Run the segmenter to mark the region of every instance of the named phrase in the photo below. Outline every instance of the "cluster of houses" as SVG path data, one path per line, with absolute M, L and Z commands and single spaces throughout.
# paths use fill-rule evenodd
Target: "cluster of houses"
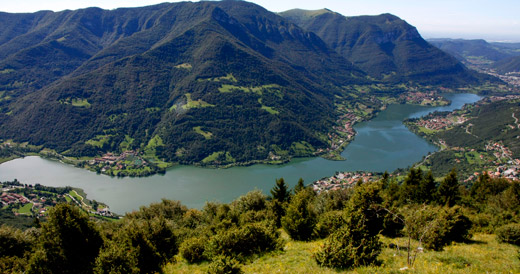
M 449 128 L 455 125 L 461 124 L 467 121 L 468 119 L 464 116 L 454 116 L 452 112 L 445 117 L 437 117 L 429 119 L 421 119 L 415 123 L 419 126 L 431 130 L 444 130 Z
M 360 180 L 364 182 L 373 181 L 378 180 L 380 176 L 374 174 L 369 172 L 337 172 L 334 176 L 325 178 L 315 181 L 312 185 L 313 190 L 318 193 L 331 190 L 332 191 L 350 187 L 352 186 Z
M 119 155 L 116 155 L 112 153 L 107 153 L 101 157 L 92 159 L 88 163 L 89 165 L 94 166 L 101 164 L 106 165 L 102 168 L 101 172 L 105 172 L 113 166 L 116 170 L 120 170 L 126 168 L 125 160 L 132 159 L 134 162 L 134 166 L 140 166 L 145 165 L 148 163 L 139 156 L 139 152 L 137 151 L 130 150 L 124 152 Z
M 1 201 L 3 206 L 5 206 L 13 204 L 26 204 L 30 202 L 31 201 L 27 198 L 21 195 L 16 193 L 2 192 L 1 196 L 0 194 L 0 199 Z
M 431 91 L 433 92 L 422 92 L 406 93 L 400 96 L 402 98 L 400 99 L 405 99 L 407 103 L 413 104 L 432 105 L 436 102 L 443 102 L 446 100 L 441 96 L 439 96 L 437 92 Z

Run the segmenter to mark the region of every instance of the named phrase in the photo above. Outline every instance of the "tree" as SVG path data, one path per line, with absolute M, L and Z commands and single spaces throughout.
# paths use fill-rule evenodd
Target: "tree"
M 422 202 L 420 195 L 419 187 L 423 178 L 422 170 L 420 168 L 414 169 L 416 168 L 411 168 L 400 189 L 401 194 L 400 195 L 400 204 L 411 203 L 418 203 Z
M 282 203 L 288 201 L 290 197 L 290 192 L 288 191 L 288 187 L 285 182 L 283 178 L 279 178 L 281 179 L 276 179 L 276 185 L 270 190 L 271 196 L 272 194 L 273 199 L 277 200 Z
M 88 216 L 73 205 L 65 204 L 57 204 L 49 213 L 48 221 L 42 225 L 42 230 L 39 239 L 39 245 L 35 253 L 29 263 L 28 273 L 92 273 L 95 260 L 103 243 L 102 238 L 94 223 L 89 220 Z
M 377 206 L 383 201 L 380 195 L 381 185 L 377 183 L 367 183 L 360 186 L 357 186 L 345 213 L 346 219 L 346 224 L 328 237 L 324 245 L 315 255 L 317 263 L 322 266 L 337 268 L 348 268 L 372 264 L 376 262 L 382 248 L 382 244 L 379 239 L 379 234 L 382 229 L 382 219 L 379 215 Z
M 434 201 L 436 197 L 437 191 L 436 183 L 431 171 L 429 171 L 427 175 L 421 181 L 419 187 L 419 194 L 420 200 L 424 203 L 430 203 Z
M 452 169 L 448 175 L 444 179 L 440 185 L 438 189 L 438 199 L 441 204 L 450 207 L 454 206 L 461 198 L 457 176 L 455 169 Z
M 301 178 L 300 177 L 295 187 L 294 188 L 294 194 L 296 194 L 305 188 L 304 182 L 305 181 Z
M 281 220 L 282 226 L 292 239 L 306 241 L 312 238 L 314 230 L 317 220 L 317 216 L 311 205 L 314 198 L 314 194 L 312 190 L 306 189 L 296 194 L 292 199 L 287 209 L 286 214 Z

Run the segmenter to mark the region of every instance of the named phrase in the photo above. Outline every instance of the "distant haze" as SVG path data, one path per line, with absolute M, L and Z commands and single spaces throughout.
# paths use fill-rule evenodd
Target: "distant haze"
M 475 39 L 479 38 L 491 41 L 499 41 L 520 42 L 520 1 L 514 0 L 497 0 L 493 1 L 483 0 L 446 0 L 428 1 L 406 0 L 367 0 L 363 1 L 355 0 L 323 0 L 319 1 L 313 0 L 287 1 L 273 0 L 252 0 L 256 3 L 271 11 L 278 12 L 296 8 L 313 10 L 327 8 L 347 16 L 366 15 L 375 15 L 383 13 L 391 13 L 400 17 L 416 27 L 425 38 L 456 38 Z M 76 9 L 95 6 L 107 9 L 112 9 L 120 7 L 131 7 L 151 5 L 160 3 L 165 1 L 157 0 L 112 0 L 108 1 L 96 0 L 25 0 L 21 1 L 3 1 L 0 10 L 7 12 L 34 12 L 40 10 L 49 10 L 58 11 L 68 9 Z

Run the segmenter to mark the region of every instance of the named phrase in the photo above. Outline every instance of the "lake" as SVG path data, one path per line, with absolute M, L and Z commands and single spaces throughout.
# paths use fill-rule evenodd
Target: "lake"
M 449 111 L 460 108 L 463 104 L 477 102 L 482 97 L 472 94 L 448 94 L 444 96 L 452 101 L 451 106 L 437 107 L 425 107 L 410 105 L 391 105 L 372 120 L 358 124 L 354 127 L 358 134 L 342 154 L 346 161 L 332 161 L 321 158 L 306 158 L 296 159 L 284 165 L 256 165 L 245 167 L 235 167 L 227 169 L 215 169 L 187 166 L 177 166 L 170 169 L 163 175 L 158 175 L 142 178 L 120 178 L 101 175 L 55 161 L 33 156 L 13 160 L 0 165 L 0 182 L 15 179 L 27 184 L 40 184 L 50 186 L 70 186 L 84 189 L 89 198 L 107 203 L 114 212 L 122 214 L 137 209 L 141 206 L 156 202 L 163 198 L 178 200 L 189 207 L 201 208 L 206 201 L 229 202 L 255 188 L 263 191 L 267 194 L 274 185 L 276 178 L 283 177 L 290 186 L 294 186 L 301 176 L 307 184 L 324 177 L 332 176 L 336 171 L 353 171 L 364 170 L 377 172 L 392 171 L 398 168 L 405 168 L 420 160 L 429 153 L 437 150 L 437 148 L 409 131 L 402 123 L 405 118 L 419 117 L 434 111 Z

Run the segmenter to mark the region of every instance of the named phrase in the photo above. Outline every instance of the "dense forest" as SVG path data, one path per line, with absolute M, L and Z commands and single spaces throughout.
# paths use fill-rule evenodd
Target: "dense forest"
M 318 193 L 305 186 L 302 179 L 291 191 L 282 178 L 277 180 L 268 197 L 256 189 L 227 204 L 208 201 L 202 209 L 189 209 L 176 201 L 164 200 L 125 215 L 121 220 L 109 222 L 94 221 L 74 205 L 63 203 L 56 205 L 37 227 L 21 230 L 6 226 L 0 227 L 0 268 L 3 273 L 162 273 L 180 265 L 196 272 L 219 273 L 241 273 L 244 267 L 256 260 L 274 252 L 283 258 L 287 245 L 317 241 L 322 243 L 311 254 L 314 266 L 322 269 L 351 270 L 372 265 L 382 271 L 386 262 L 380 255 L 385 249 L 396 247 L 386 246 L 384 239 L 409 238 L 408 243 L 400 247 L 408 251 L 407 265 L 411 268 L 422 250 L 438 252 L 456 243 L 472 243 L 472 235 L 479 233 L 496 234 L 499 242 L 516 245 L 520 244 L 520 182 L 501 179 L 493 179 L 484 173 L 470 188 L 460 185 L 454 169 L 440 181 L 435 181 L 431 173 L 412 168 L 401 183 L 386 174 L 378 181 L 357 184 L 350 188 Z

